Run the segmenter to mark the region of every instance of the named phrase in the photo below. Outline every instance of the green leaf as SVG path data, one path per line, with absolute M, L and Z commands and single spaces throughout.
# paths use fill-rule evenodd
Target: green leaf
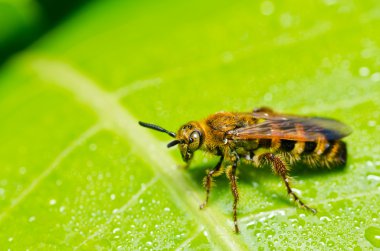
M 14 51 L 24 47 L 27 42 L 33 39 L 41 30 L 43 14 L 38 3 L 32 0 L 28 1 L 18 0 L 0 0 L 0 63 L 3 63 L 5 58 Z
M 117 249 L 124 250 L 149 249 L 298 250 L 342 249 L 373 250 L 379 247 L 380 163 L 379 117 L 380 73 L 380 4 L 376 1 L 340 1 L 308 2 L 300 6 L 298 2 L 276 3 L 270 1 L 252 2 L 139 2 L 99 1 L 84 8 L 29 49 L 14 58 L 1 70 L 0 79 L 0 175 L 0 246 L 7 249 L 51 250 L 56 249 Z M 198 210 L 205 194 L 201 181 L 206 171 L 215 165 L 215 157 L 198 153 L 189 170 L 177 168 L 182 164 L 178 150 L 167 150 L 169 136 L 138 127 L 138 120 L 155 123 L 175 132 L 186 121 L 199 119 L 218 111 L 248 111 L 263 105 L 288 113 L 323 116 L 335 118 L 351 126 L 355 132 L 347 138 L 349 157 L 345 168 L 330 170 L 316 170 L 303 167 L 293 170 L 294 186 L 301 198 L 318 211 L 317 216 L 298 208 L 287 196 L 282 181 L 269 170 L 239 166 L 239 183 L 240 198 L 238 210 L 241 234 L 234 235 L 232 217 L 232 195 L 226 177 L 217 178 L 207 209 Z

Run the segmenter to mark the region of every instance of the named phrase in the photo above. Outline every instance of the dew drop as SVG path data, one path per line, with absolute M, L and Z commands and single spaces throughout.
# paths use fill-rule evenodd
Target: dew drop
M 93 143 L 89 145 L 89 149 L 92 151 L 96 151 L 97 147 L 97 145 Z
M 269 92 L 265 94 L 264 97 L 264 101 L 268 102 L 272 101 L 273 96 L 271 92 L 270 94 Z
M 332 240 L 328 240 L 327 243 L 328 248 L 329 247 L 333 247 L 335 244 Z
M 35 216 L 31 216 L 28 220 L 30 222 L 34 222 L 36 218 Z
M 380 248 L 380 228 L 376 227 L 370 227 L 365 230 L 365 238 L 375 247 Z
M 51 199 L 49 202 L 50 205 L 55 205 L 56 204 L 56 200 L 55 199 Z
M 377 73 L 373 73 L 371 76 L 371 80 L 374 82 L 379 82 L 380 80 L 380 72 L 375 72 Z
M 285 28 L 287 28 L 291 26 L 293 22 L 293 18 L 289 13 L 285 13 L 280 16 L 280 21 L 281 25 Z
M 370 175 L 367 175 L 367 180 L 376 181 L 380 181 L 380 176 L 372 174 L 368 174 Z
M 369 120 L 368 122 L 368 126 L 372 127 L 376 126 L 376 121 L 372 120 Z
M 294 188 L 291 189 L 297 194 L 301 196 L 302 195 L 302 191 L 298 189 Z
M 116 196 L 115 194 L 111 194 L 110 197 L 111 200 L 115 200 Z
M 326 216 L 322 216 L 321 218 L 320 216 L 320 220 L 325 222 L 329 222 L 332 220 L 330 218 Z
M 5 189 L 4 188 L 0 188 L 0 197 L 3 197 L 5 194 Z
M 20 167 L 19 172 L 22 176 L 23 175 L 26 174 L 26 170 L 27 171 L 25 167 Z
M 225 52 L 224 54 L 223 52 L 222 59 L 224 63 L 229 63 L 233 61 L 234 59 L 234 55 L 230 52 Z
M 359 75 L 363 77 L 365 77 L 369 76 L 370 72 L 369 68 L 365 67 L 360 67 L 359 70 Z
M 263 3 L 262 1 L 261 8 L 260 6 L 261 12 L 262 14 L 267 16 L 271 15 L 274 11 L 274 4 L 270 1 L 264 1 Z

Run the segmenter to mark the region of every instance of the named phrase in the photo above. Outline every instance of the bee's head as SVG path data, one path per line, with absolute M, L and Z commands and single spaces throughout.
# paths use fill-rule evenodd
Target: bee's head
M 177 139 L 168 144 L 168 148 L 174 145 L 179 144 L 179 148 L 182 156 L 182 159 L 186 162 L 187 162 L 193 157 L 193 153 L 200 148 L 203 143 L 204 138 L 204 134 L 202 128 L 197 125 L 198 124 L 194 122 L 190 122 L 184 125 L 179 129 L 176 137 Z
M 192 159 L 194 152 L 200 148 L 203 142 L 204 136 L 203 130 L 198 126 L 196 122 L 190 122 L 184 125 L 179 129 L 177 134 L 174 133 L 155 125 L 142 122 L 139 122 L 140 125 L 149 128 L 162 132 L 166 133 L 176 139 L 172 141 L 166 146 L 169 148 L 174 146 L 178 144 L 183 160 L 187 162 Z

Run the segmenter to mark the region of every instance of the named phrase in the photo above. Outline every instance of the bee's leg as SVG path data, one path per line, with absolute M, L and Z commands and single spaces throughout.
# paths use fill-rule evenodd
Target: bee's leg
M 238 158 L 239 157 L 235 156 L 234 157 L 232 160 L 232 165 L 229 166 L 226 171 L 227 176 L 230 181 L 231 189 L 232 193 L 234 197 L 233 211 L 233 215 L 235 231 L 237 233 L 239 233 L 239 229 L 237 221 L 237 205 L 239 198 L 239 196 L 237 184 L 236 170 L 237 168 Z
M 213 179 L 211 178 L 216 177 L 223 173 L 222 163 L 224 159 L 224 155 L 223 157 L 222 155 L 216 166 L 212 170 L 208 171 L 207 176 L 204 177 L 203 184 L 206 190 L 206 198 L 204 202 L 200 205 L 200 209 L 202 209 L 207 205 L 212 184 Z
M 278 157 L 271 153 L 265 153 L 261 155 L 258 158 L 259 161 L 264 160 L 268 161 L 272 166 L 273 169 L 276 174 L 280 175 L 284 182 L 286 186 L 288 194 L 292 196 L 294 198 L 295 202 L 298 202 L 300 206 L 310 211 L 314 214 L 316 214 L 316 209 L 311 208 L 301 201 L 297 195 L 295 194 L 290 186 L 290 182 L 289 181 L 290 177 L 288 175 L 288 169 L 284 162 Z

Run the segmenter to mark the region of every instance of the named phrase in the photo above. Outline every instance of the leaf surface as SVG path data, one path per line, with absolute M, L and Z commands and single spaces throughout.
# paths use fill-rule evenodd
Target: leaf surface
M 305 3 L 301 10 L 298 2 L 276 3 L 270 1 L 233 3 L 225 2 L 137 2 L 99 1 L 87 6 L 26 51 L 15 57 L 1 70 L 0 81 L 0 167 L 0 247 L 12 249 L 118 249 L 122 250 L 151 249 L 293 250 L 340 249 L 374 250 L 379 247 L 380 163 L 379 116 L 380 70 L 380 5 L 375 1 L 364 1 L 354 4 L 349 1 L 326 1 Z M 199 205 L 204 198 L 202 179 L 206 170 L 215 166 L 216 158 L 199 153 L 188 171 L 177 168 L 181 161 L 178 151 L 166 149 L 167 135 L 149 131 L 138 126 L 137 120 L 152 122 L 174 132 L 187 121 L 200 119 L 217 111 L 249 111 L 258 106 L 268 106 L 282 112 L 335 118 L 351 126 L 354 133 L 347 138 L 349 157 L 347 167 L 334 170 L 295 169 L 292 173 L 297 194 L 310 205 L 318 209 L 317 216 L 298 208 L 288 199 L 283 183 L 269 170 L 240 166 L 239 171 L 239 219 L 241 235 L 234 234 L 232 224 L 232 197 L 227 179 L 223 176 L 217 179 L 207 208 L 199 211 Z

